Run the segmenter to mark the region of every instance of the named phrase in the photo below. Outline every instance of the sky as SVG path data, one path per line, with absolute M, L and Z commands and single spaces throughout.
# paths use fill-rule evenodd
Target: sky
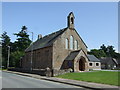
M 88 47 L 88 50 L 93 49 L 99 49 L 102 44 L 105 44 L 106 46 L 111 45 L 113 45 L 115 50 L 118 51 L 118 3 L 116 2 L 3 2 L 2 5 L 2 32 L 5 31 L 7 32 L 10 37 L 12 42 L 14 42 L 15 41 L 17 37 L 12 34 L 14 33 L 18 33 L 21 29 L 22 26 L 27 26 L 29 32 L 28 34 L 30 35 L 30 39 L 31 39 L 31 35 L 30 31 L 34 33 L 34 41 L 37 40 L 38 34 L 42 34 L 42 36 L 46 35 L 59 30 L 63 28 L 67 27 L 67 17 L 70 12 L 73 12 L 75 17 L 75 28 L 84 41 Z

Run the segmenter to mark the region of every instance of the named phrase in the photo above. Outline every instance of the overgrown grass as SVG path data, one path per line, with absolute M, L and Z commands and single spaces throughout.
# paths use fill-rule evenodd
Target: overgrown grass
M 83 81 L 92 82 L 98 83 L 107 84 L 113 85 L 120 86 L 120 81 L 118 84 L 118 82 L 120 79 L 120 72 L 116 72 L 106 71 L 96 71 L 92 72 L 87 72 L 73 73 L 69 73 L 62 75 L 56 77 L 68 79 L 70 79 Z

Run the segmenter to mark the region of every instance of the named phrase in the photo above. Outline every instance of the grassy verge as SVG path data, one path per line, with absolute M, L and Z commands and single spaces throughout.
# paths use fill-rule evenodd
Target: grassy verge
M 91 82 L 100 83 L 104 84 L 108 84 L 113 85 L 120 86 L 120 83 L 119 85 L 120 81 L 118 84 L 119 79 L 118 81 L 119 78 L 120 80 L 120 72 L 116 72 L 106 71 L 97 71 L 93 72 L 88 72 L 74 73 L 69 73 L 62 75 L 56 77 L 62 78 L 76 80 L 84 81 Z
M 6 69 L 0 68 L 0 70 L 8 70 Z

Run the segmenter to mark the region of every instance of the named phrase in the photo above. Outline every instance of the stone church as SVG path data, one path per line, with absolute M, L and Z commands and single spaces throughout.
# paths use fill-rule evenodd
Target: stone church
M 68 23 L 66 28 L 61 29 L 58 31 L 50 34 L 43 37 L 41 36 L 43 35 L 38 35 L 38 39 L 25 50 L 25 55 L 22 61 L 22 68 L 27 69 L 41 69 L 51 68 L 49 69 L 53 72 L 52 73 L 54 77 L 56 74 L 56 72 L 58 72 L 62 70 L 72 69 L 73 72 L 88 71 L 91 69 L 101 69 L 101 65 L 99 60 L 94 56 L 92 55 L 88 55 L 87 52 L 87 46 L 84 42 L 80 36 L 77 32 L 77 31 L 74 27 L 74 20 L 75 18 L 73 12 L 72 12 L 68 15 L 67 19 L 67 23 Z M 32 54 L 32 58 L 31 56 Z

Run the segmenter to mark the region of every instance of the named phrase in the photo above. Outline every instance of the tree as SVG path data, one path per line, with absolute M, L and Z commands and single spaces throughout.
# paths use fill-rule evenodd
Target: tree
M 87 53 L 90 54 L 96 56 L 97 58 L 106 57 L 106 55 L 104 51 L 100 49 L 91 49 L 93 50 L 89 50 L 91 51 Z
M 10 62 L 10 66 L 13 67 L 19 67 L 20 65 L 20 61 L 21 57 L 25 56 L 24 55 L 24 52 L 20 51 L 16 51 L 11 53 L 11 57 L 9 58 L 11 58 Z
M 114 57 L 116 53 L 114 49 L 114 46 L 111 45 L 110 47 L 108 44 L 107 48 L 104 44 L 101 46 L 100 45 L 100 49 L 104 51 L 106 53 L 107 57 Z
M 19 67 L 20 63 L 21 56 L 22 58 L 24 56 L 24 52 L 26 48 L 30 45 L 31 41 L 29 38 L 29 36 L 26 31 L 27 29 L 27 27 L 26 26 L 22 26 L 21 31 L 19 33 L 15 33 L 13 34 L 17 36 L 17 37 L 16 41 L 14 43 L 10 43 L 12 47 L 11 48 L 12 53 L 11 51 L 10 61 L 10 65 L 13 67 Z
M 3 32 L 3 33 L 0 38 L 1 38 L 2 48 L 2 64 L 6 69 L 7 67 L 8 53 L 8 46 L 10 46 L 10 61 L 9 65 L 13 67 L 19 67 L 19 61 L 22 56 L 24 56 L 24 52 L 26 48 L 30 45 L 31 41 L 29 38 L 29 36 L 26 31 L 27 29 L 27 27 L 26 26 L 22 26 L 21 31 L 18 33 L 13 34 L 17 36 L 17 38 L 15 42 L 10 42 L 10 38 L 7 34 L 7 32 Z
M 16 50 L 23 51 L 30 45 L 31 41 L 29 38 L 29 36 L 26 31 L 28 29 L 26 28 L 28 27 L 24 26 L 20 29 L 22 30 L 18 33 L 13 34 L 15 35 L 19 38 L 16 39 L 18 40 L 14 42 L 14 46 L 16 47 Z
M 2 44 L 2 65 L 6 68 L 7 68 L 7 64 L 8 56 L 8 46 L 10 46 L 10 38 L 7 34 L 7 32 L 3 32 L 3 33 L 0 38 L 1 38 Z
M 103 43 L 101 47 L 100 45 L 100 49 L 104 51 L 106 54 L 107 50 L 107 48 Z
M 89 52 L 88 53 L 88 54 L 92 54 L 99 58 L 102 57 L 110 57 L 118 59 L 120 59 L 120 53 L 115 52 L 114 47 L 115 46 L 109 45 L 106 47 L 103 43 L 100 47 L 100 49 L 93 49 Z
M 110 45 L 112 46 L 108 46 L 107 48 L 107 52 L 106 53 L 108 57 L 114 57 L 115 53 L 114 46 Z

